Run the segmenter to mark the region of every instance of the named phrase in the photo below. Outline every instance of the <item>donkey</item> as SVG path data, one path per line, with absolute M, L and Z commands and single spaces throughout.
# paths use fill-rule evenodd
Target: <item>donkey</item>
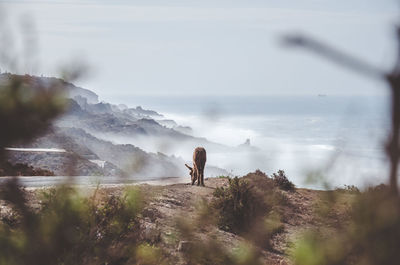
M 202 147 L 198 147 L 194 150 L 193 157 L 193 168 L 189 166 L 186 163 L 185 165 L 190 171 L 191 181 L 192 179 L 192 185 L 195 185 L 194 184 L 197 179 L 197 183 L 198 187 L 200 185 L 204 186 L 204 169 L 206 161 L 206 150 Z

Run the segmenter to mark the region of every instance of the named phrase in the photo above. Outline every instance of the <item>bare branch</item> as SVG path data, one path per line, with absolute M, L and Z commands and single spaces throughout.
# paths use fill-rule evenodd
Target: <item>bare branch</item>
M 291 46 L 296 46 L 305 48 L 342 66 L 344 66 L 352 70 L 371 78 L 378 79 L 384 79 L 386 82 L 386 74 L 378 68 L 375 67 L 355 57 L 338 50 L 328 45 L 309 37 L 304 36 L 300 35 L 290 35 L 283 38 L 285 44 Z
M 324 57 L 336 63 L 374 79 L 382 79 L 389 84 L 391 92 L 391 119 L 391 132 L 388 138 L 388 142 L 386 148 L 388 157 L 390 160 L 390 173 L 389 177 L 391 190 L 394 195 L 398 196 L 398 177 L 400 153 L 400 27 L 397 32 L 398 34 L 398 59 L 392 72 L 387 74 L 375 67 L 368 64 L 363 61 L 348 54 L 342 52 L 330 46 L 311 38 L 298 35 L 287 36 L 284 41 L 287 45 L 294 46 L 303 47 Z

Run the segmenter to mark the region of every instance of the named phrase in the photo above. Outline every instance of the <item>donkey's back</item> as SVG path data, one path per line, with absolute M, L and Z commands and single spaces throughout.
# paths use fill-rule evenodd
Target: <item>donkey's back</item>
M 197 147 L 194 151 L 193 156 L 193 160 L 195 167 L 197 167 L 198 170 L 204 170 L 205 165 L 206 161 L 206 150 L 202 147 Z

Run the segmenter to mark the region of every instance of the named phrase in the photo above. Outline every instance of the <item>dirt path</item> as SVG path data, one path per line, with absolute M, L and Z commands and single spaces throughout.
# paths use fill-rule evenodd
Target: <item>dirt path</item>
M 151 194 L 153 198 L 146 209 L 146 220 L 149 230 L 156 229 L 160 232 L 159 236 L 163 249 L 167 250 L 176 260 L 177 264 L 185 264 L 182 254 L 178 249 L 180 244 L 176 224 L 178 218 L 183 218 L 189 222 L 194 222 L 196 217 L 196 208 L 203 200 L 210 202 L 216 187 L 228 186 L 228 179 L 206 179 L 206 187 L 192 186 L 188 184 L 178 184 L 161 187 L 156 187 L 150 186 L 145 188 Z M 287 193 L 291 205 L 287 207 L 284 220 L 284 231 L 273 238 L 272 243 L 276 251 L 262 251 L 265 264 L 290 264 L 289 260 L 285 253 L 293 240 L 300 235 L 300 231 L 312 227 L 316 222 L 314 216 L 313 206 L 319 195 L 319 191 L 313 191 L 300 189 L 293 193 Z M 210 227 L 199 236 L 204 238 L 211 237 L 215 238 L 226 247 L 231 249 L 238 247 L 245 240 L 237 235 L 220 230 L 214 227 Z
M 153 192 L 153 198 L 147 210 L 150 213 L 149 222 L 155 224 L 157 228 L 161 232 L 160 236 L 163 248 L 169 251 L 171 255 L 175 257 L 178 264 L 184 264 L 184 260 L 181 253 L 178 250 L 179 243 L 178 232 L 176 228 L 177 218 L 183 218 L 187 221 L 194 222 L 197 212 L 196 208 L 202 200 L 209 202 L 212 200 L 214 190 L 218 187 L 228 186 L 228 179 L 219 179 L 213 178 L 206 180 L 206 187 L 192 186 L 188 184 L 178 184 L 161 187 L 148 186 L 149 192 Z M 339 201 L 330 211 L 329 218 L 322 220 L 317 213 L 320 205 L 328 207 L 326 200 L 327 191 L 321 191 L 305 189 L 296 189 L 296 192 L 284 192 L 288 199 L 288 204 L 284 207 L 283 222 L 284 227 L 283 232 L 273 237 L 272 244 L 274 251 L 262 251 L 265 264 L 290 264 L 288 254 L 295 241 L 300 238 L 306 230 L 323 226 L 330 226 L 334 228 L 336 223 L 345 216 L 350 207 L 349 199 L 344 194 L 343 202 Z M 197 235 L 201 238 L 214 237 L 226 247 L 231 249 L 239 246 L 244 240 L 243 238 L 234 234 L 222 231 L 213 226 Z

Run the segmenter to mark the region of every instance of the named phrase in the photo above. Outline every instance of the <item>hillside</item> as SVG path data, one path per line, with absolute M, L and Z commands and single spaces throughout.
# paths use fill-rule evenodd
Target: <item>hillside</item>
M 191 149 L 198 145 L 204 145 L 209 147 L 226 148 L 222 145 L 210 142 L 202 138 L 196 138 L 181 131 L 190 132 L 190 128 L 181 126 L 171 120 L 164 122 L 163 116 L 155 111 L 144 109 L 140 106 L 130 108 L 124 105 L 116 105 L 105 102 L 99 102 L 99 96 L 90 90 L 78 87 L 61 79 L 47 77 L 23 76 L 8 74 L 0 74 L 0 82 L 7 82 L 13 78 L 18 78 L 27 84 L 25 89 L 34 90 L 40 87 L 47 87 L 59 90 L 66 98 L 66 108 L 65 113 L 55 121 L 53 128 L 29 144 L 16 144 L 11 147 L 56 148 L 66 149 L 66 153 L 32 152 L 21 152 L 7 151 L 8 161 L 13 164 L 21 163 L 36 168 L 52 171 L 56 175 L 89 175 L 118 176 L 122 175 L 147 179 L 177 177 L 187 173 L 183 163 L 190 162 L 174 155 L 161 153 L 158 147 L 154 152 L 145 151 L 131 142 L 158 145 L 181 146 L 185 144 Z M 224 175 L 228 174 L 225 170 L 209 165 L 209 176 Z M 65 164 L 73 164 L 74 168 L 66 167 Z M 4 170 L 0 172 L 13 172 Z M 191 155 L 186 158 L 190 160 Z M 114 139 L 123 139 L 118 141 Z
M 247 244 L 245 237 L 231 232 L 224 231 L 218 228 L 209 217 L 205 218 L 205 209 L 210 208 L 215 197 L 216 188 L 228 187 L 229 183 L 228 178 L 208 178 L 205 182 L 207 187 L 200 187 L 187 184 L 178 184 L 162 186 L 141 185 L 137 187 L 145 197 L 145 205 L 140 218 L 140 226 L 135 226 L 125 232 L 125 236 L 112 244 L 118 246 L 134 235 L 139 242 L 151 245 L 153 249 L 158 249 L 161 256 L 157 262 L 144 264 L 193 264 L 189 259 L 193 254 L 190 246 L 197 244 L 211 244 L 215 247 L 207 250 L 210 246 L 203 245 L 205 251 L 210 251 L 205 256 L 222 258 L 224 253 L 215 251 L 231 251 Z M 333 232 L 340 227 L 339 223 L 344 224 L 348 217 L 351 203 L 356 195 L 346 192 L 340 192 L 340 199 L 330 211 L 329 218 L 321 218 L 319 210 L 330 206 L 327 197 L 331 192 L 305 189 L 297 189 L 293 191 L 276 191 L 286 198 L 286 203 L 277 206 L 283 214 L 282 219 L 282 227 L 270 239 L 270 248 L 259 247 L 259 255 L 257 259 L 260 264 L 291 264 L 289 257 L 294 241 L 300 237 L 307 229 L 317 229 L 321 227 L 329 227 Z M 115 187 L 103 187 L 99 189 L 81 189 L 81 193 L 99 202 L 121 196 L 128 186 L 119 186 Z M 29 190 L 29 204 L 36 209 L 42 208 L 41 194 L 48 191 L 39 190 Z M 3 221 L 8 219 L 12 211 L 6 202 L 1 201 L 1 215 Z M 263 173 L 255 172 L 244 177 L 249 179 L 258 178 L 267 179 Z M 185 229 L 189 229 L 190 239 L 185 238 Z

